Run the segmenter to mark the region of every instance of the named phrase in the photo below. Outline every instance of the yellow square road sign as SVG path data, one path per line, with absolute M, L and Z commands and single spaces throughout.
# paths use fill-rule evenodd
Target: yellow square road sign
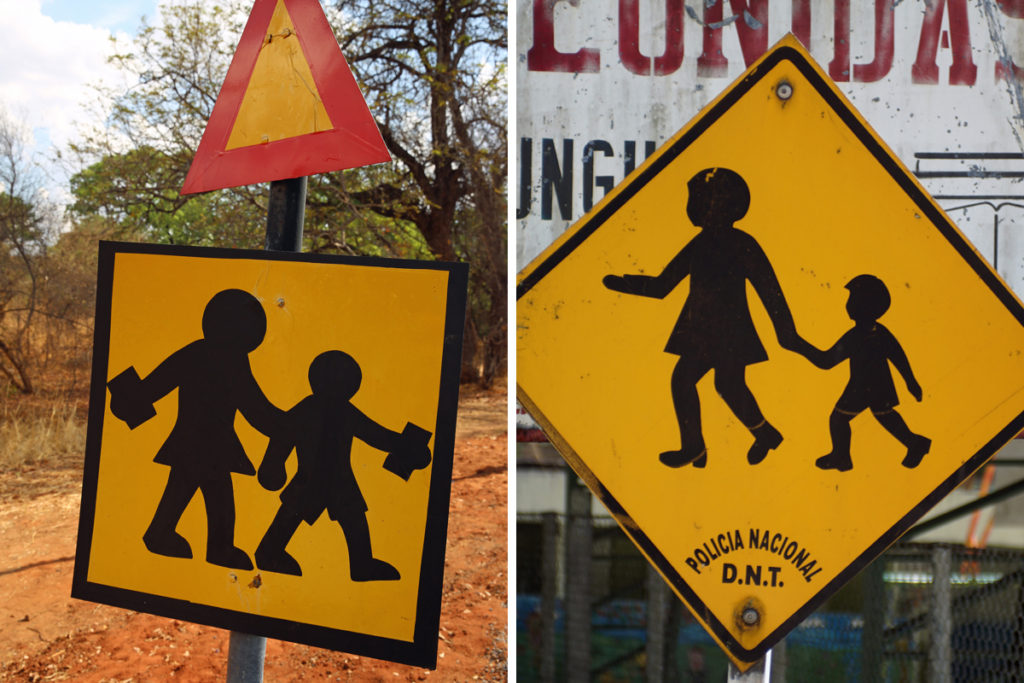
M 741 667 L 756 660 L 1024 427 L 1024 308 L 795 39 L 787 36 L 571 229 L 521 272 L 517 294 L 517 381 L 519 397 L 555 445 L 715 638 Z
M 421 666 L 435 667 L 468 268 L 462 264 L 103 242 L 100 246 L 96 330 L 81 514 L 72 593 L 74 597 L 230 629 Z

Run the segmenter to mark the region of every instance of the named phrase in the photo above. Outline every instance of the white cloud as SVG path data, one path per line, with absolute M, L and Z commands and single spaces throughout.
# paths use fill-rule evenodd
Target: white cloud
M 67 201 L 68 170 L 52 162 L 57 150 L 65 150 L 81 131 L 102 124 L 97 112 L 105 110 L 110 103 L 101 102 L 95 86 L 102 83 L 121 91 L 130 86 L 125 75 L 106 62 L 115 50 L 128 51 L 134 36 L 112 27 L 130 26 L 134 34 L 144 14 L 150 26 L 161 27 L 163 19 L 153 0 L 121 0 L 117 2 L 96 2 L 86 6 L 90 0 L 0 0 L 0 26 L 4 26 L 4 39 L 0 46 L 0 111 L 30 131 L 28 151 L 44 168 L 50 192 L 62 201 Z M 244 19 L 251 7 L 251 0 L 198 0 L 204 4 L 237 7 Z M 163 0 L 171 5 L 187 0 Z M 49 13 L 65 19 L 55 20 Z
M 12 116 L 33 130 L 37 141 L 63 146 L 74 136 L 76 122 L 84 116 L 83 105 L 95 96 L 90 86 L 102 80 L 116 79 L 116 71 L 105 62 L 114 49 L 109 31 L 94 26 L 54 20 L 42 13 L 40 0 L 0 0 L 0 24 L 6 27 L 3 44 L 0 50 L 0 102 Z

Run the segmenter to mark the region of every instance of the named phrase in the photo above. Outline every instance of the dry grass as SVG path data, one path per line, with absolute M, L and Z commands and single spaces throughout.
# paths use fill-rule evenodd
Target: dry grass
M 49 462 L 60 462 L 71 458 L 80 459 L 85 446 L 86 424 L 75 403 L 59 402 L 46 406 L 27 407 L 21 403 L 13 401 L 0 401 L 0 470 Z

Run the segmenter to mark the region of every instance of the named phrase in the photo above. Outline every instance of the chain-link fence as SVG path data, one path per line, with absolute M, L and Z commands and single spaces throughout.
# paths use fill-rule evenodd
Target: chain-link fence
M 819 683 L 865 681 L 903 682 L 932 681 L 971 682 L 1024 681 L 1024 551 L 906 543 L 891 548 L 773 648 L 772 681 Z M 517 664 L 519 681 L 652 681 L 681 682 L 726 681 L 728 659 L 611 520 L 572 513 L 521 516 L 517 528 Z

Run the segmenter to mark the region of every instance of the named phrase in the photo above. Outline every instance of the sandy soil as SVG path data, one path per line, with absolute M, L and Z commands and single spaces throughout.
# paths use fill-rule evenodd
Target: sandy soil
M 81 470 L 77 463 L 58 462 L 0 472 L 0 535 L 4 551 L 0 559 L 0 681 L 224 681 L 226 672 L 228 631 L 71 599 L 70 593 L 79 504 Z M 459 415 L 439 638 L 438 668 L 433 671 L 268 639 L 265 681 L 507 681 L 507 419 L 505 391 L 483 392 L 464 389 Z

